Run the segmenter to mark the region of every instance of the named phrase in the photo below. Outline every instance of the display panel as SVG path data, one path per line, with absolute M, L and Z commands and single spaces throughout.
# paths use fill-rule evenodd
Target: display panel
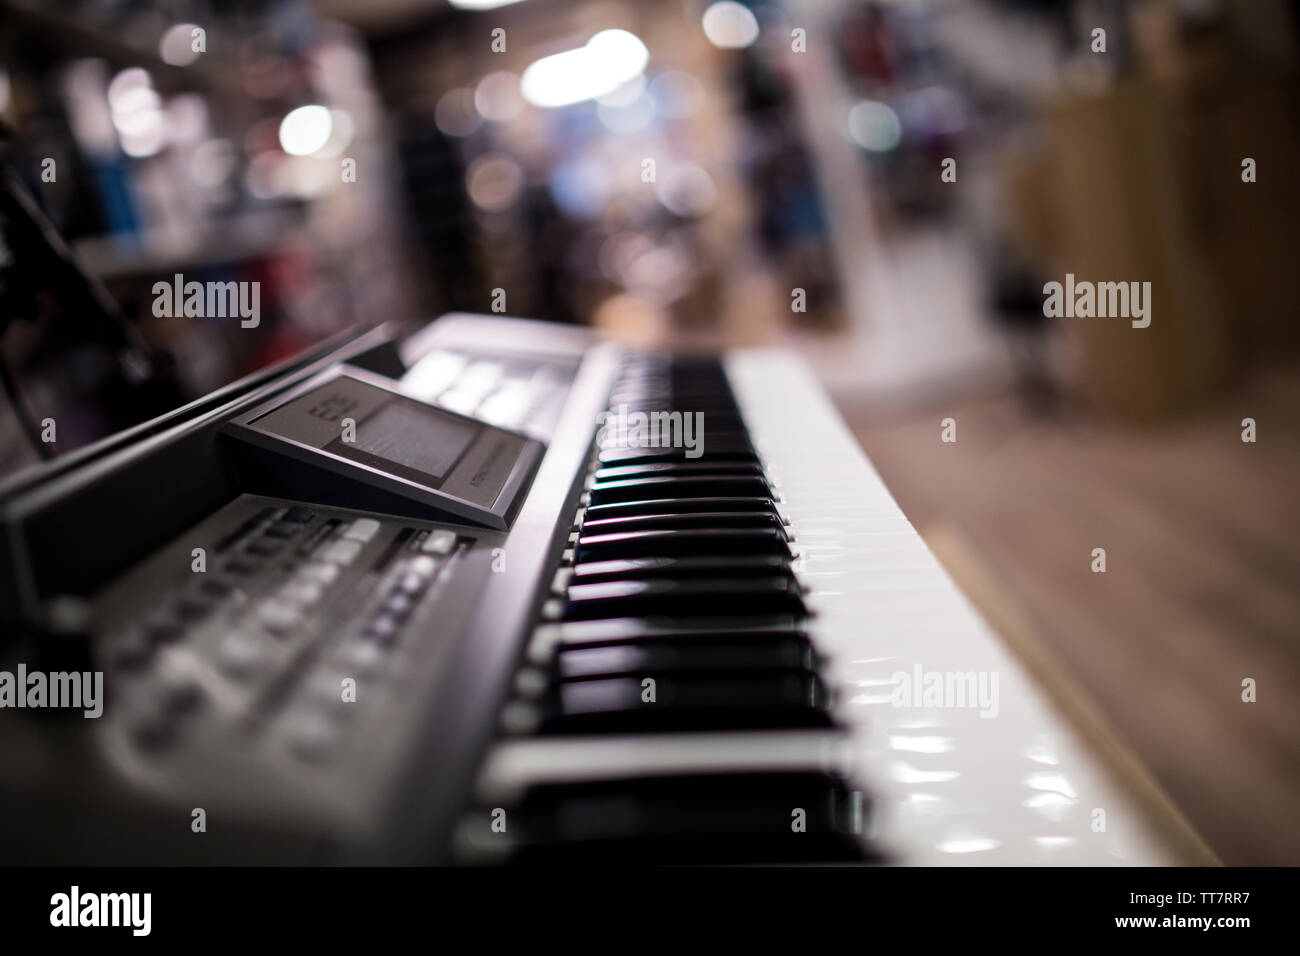
M 426 473 L 437 479 L 442 479 L 473 441 L 481 427 L 474 423 L 462 421 L 446 416 L 433 416 L 430 409 L 399 400 L 385 405 L 358 426 L 355 447 L 383 459 Z
M 226 430 L 234 437 L 290 459 L 311 464 L 326 473 L 368 485 L 452 515 L 502 528 L 544 448 L 537 440 L 403 395 L 395 383 L 346 366 L 321 374 L 288 396 L 233 421 Z

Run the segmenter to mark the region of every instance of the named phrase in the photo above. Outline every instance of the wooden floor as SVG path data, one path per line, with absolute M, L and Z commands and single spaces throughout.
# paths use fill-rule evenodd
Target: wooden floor
M 1147 766 L 1216 853 L 1227 864 L 1300 864 L 1300 370 L 1264 372 L 1233 394 L 1170 425 L 1140 426 L 1105 423 L 1091 416 L 1034 417 L 1010 394 L 967 401 L 880 423 L 846 409 L 850 425 L 915 526 L 958 531 L 1039 641 L 1108 718 L 1115 732 Z M 1247 416 L 1257 419 L 1258 442 L 1242 443 L 1240 421 Z M 940 420 L 957 420 L 957 442 L 940 443 Z M 1242 680 L 1256 680 L 1257 703 L 1242 702 Z M 1094 548 L 1105 548 L 1107 572 L 1092 572 Z

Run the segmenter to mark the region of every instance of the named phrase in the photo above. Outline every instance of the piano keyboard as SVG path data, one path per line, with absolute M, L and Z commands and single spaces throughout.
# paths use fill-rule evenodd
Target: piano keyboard
M 569 539 L 501 716 L 501 734 L 479 775 L 475 806 L 462 817 L 457 846 L 467 861 L 552 862 L 593 857 L 636 862 L 778 863 L 801 862 L 1148 864 L 1164 860 L 1125 799 L 1098 770 L 949 580 L 801 367 L 780 355 L 752 351 L 717 360 L 647 355 L 628 357 L 612 391 L 609 410 L 703 412 L 703 454 L 691 459 L 683 448 L 629 447 L 618 433 L 596 446 Z M 910 676 L 920 673 L 971 675 L 996 691 L 996 712 L 976 701 L 914 701 L 928 706 L 896 706 L 899 674 Z
M 58 850 L 70 862 L 122 863 L 125 844 L 146 862 L 552 863 L 586 858 L 628 863 L 1143 864 L 1174 862 L 1169 850 L 970 606 L 903 515 L 804 366 L 780 352 L 734 350 L 718 358 L 624 353 L 584 332 L 501 318 L 450 316 L 402 343 L 403 389 L 538 433 L 547 447 L 509 531 L 470 525 L 432 511 L 412 516 L 361 510 L 346 493 L 322 500 L 310 480 L 266 490 L 229 482 L 218 427 L 245 406 L 242 399 L 115 463 L 131 492 L 108 500 L 96 481 L 69 482 L 68 497 L 11 503 L 7 540 L 43 542 L 72 515 L 124 511 L 157 538 L 151 554 L 122 553 L 92 596 L 93 655 L 104 664 L 107 710 L 79 734 L 104 776 L 87 785 L 78 749 L 51 747 L 46 773 L 0 773 L 14 821 L 41 818 L 70 798 L 98 823 Z M 158 820 L 187 819 L 195 806 L 220 823 L 223 839 L 174 843 Z M 150 493 L 180 473 L 205 480 L 206 517 Z M 19 857 L 49 862 L 52 830 L 36 826 L 0 833 Z M 43 745 L 67 728 L 10 721 L 0 725 L 0 748 Z M 679 415 L 667 446 L 637 433 L 636 413 Z M 68 553 L 30 564 L 46 587 L 64 587 Z M 139 819 L 103 812 L 98 795 L 114 791 Z M 105 545 L 136 547 L 128 533 Z

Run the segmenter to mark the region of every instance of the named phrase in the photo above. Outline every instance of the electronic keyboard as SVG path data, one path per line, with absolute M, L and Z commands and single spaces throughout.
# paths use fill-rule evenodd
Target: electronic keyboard
M 671 863 L 1147 865 L 1180 862 L 1168 843 L 982 620 L 907 520 L 806 367 L 780 350 L 734 350 L 717 356 L 627 351 L 586 331 L 498 317 L 449 315 L 402 342 L 383 329 L 259 378 L 132 436 L 0 490 L 8 631 L 3 667 L 104 673 L 104 714 L 0 710 L 2 837 L 9 862 L 470 864 Z M 391 410 L 344 459 L 289 432 L 251 445 L 244 430 L 298 408 L 310 428 L 335 428 L 340 375 Z M 495 471 L 512 474 L 516 489 L 484 492 L 484 509 L 447 511 L 445 488 L 482 489 Z M 538 459 L 512 471 L 506 458 L 535 445 Z

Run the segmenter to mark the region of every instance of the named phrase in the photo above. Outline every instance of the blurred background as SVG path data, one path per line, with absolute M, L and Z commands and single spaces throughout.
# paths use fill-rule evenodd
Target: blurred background
M 62 235 L 79 266 L 104 284 L 148 363 L 124 360 L 120 332 L 39 257 L 7 205 L 0 249 L 0 357 L 29 420 L 56 419 L 60 454 L 168 409 L 349 327 L 394 320 L 414 327 L 446 310 L 502 313 L 598 327 L 634 345 L 775 346 L 804 353 L 910 517 L 1000 631 L 1025 635 L 1079 685 L 1227 863 L 1300 863 L 1300 380 L 1292 263 L 1300 221 L 1297 5 L 1282 0 L 215 0 L 0 0 L 0 88 L 5 196 L 28 195 Z M 1152 282 L 1152 322 L 1043 318 L 1043 282 L 1079 279 Z M 155 317 L 153 284 L 189 280 L 261 282 L 261 323 Z M 0 409 L 0 479 L 39 460 L 8 400 Z M 1258 681 L 1257 703 L 1240 701 L 1245 677 Z M 1093 548 L 1106 548 L 1107 573 L 1093 572 Z M 957 441 L 939 440 L 950 417 Z

